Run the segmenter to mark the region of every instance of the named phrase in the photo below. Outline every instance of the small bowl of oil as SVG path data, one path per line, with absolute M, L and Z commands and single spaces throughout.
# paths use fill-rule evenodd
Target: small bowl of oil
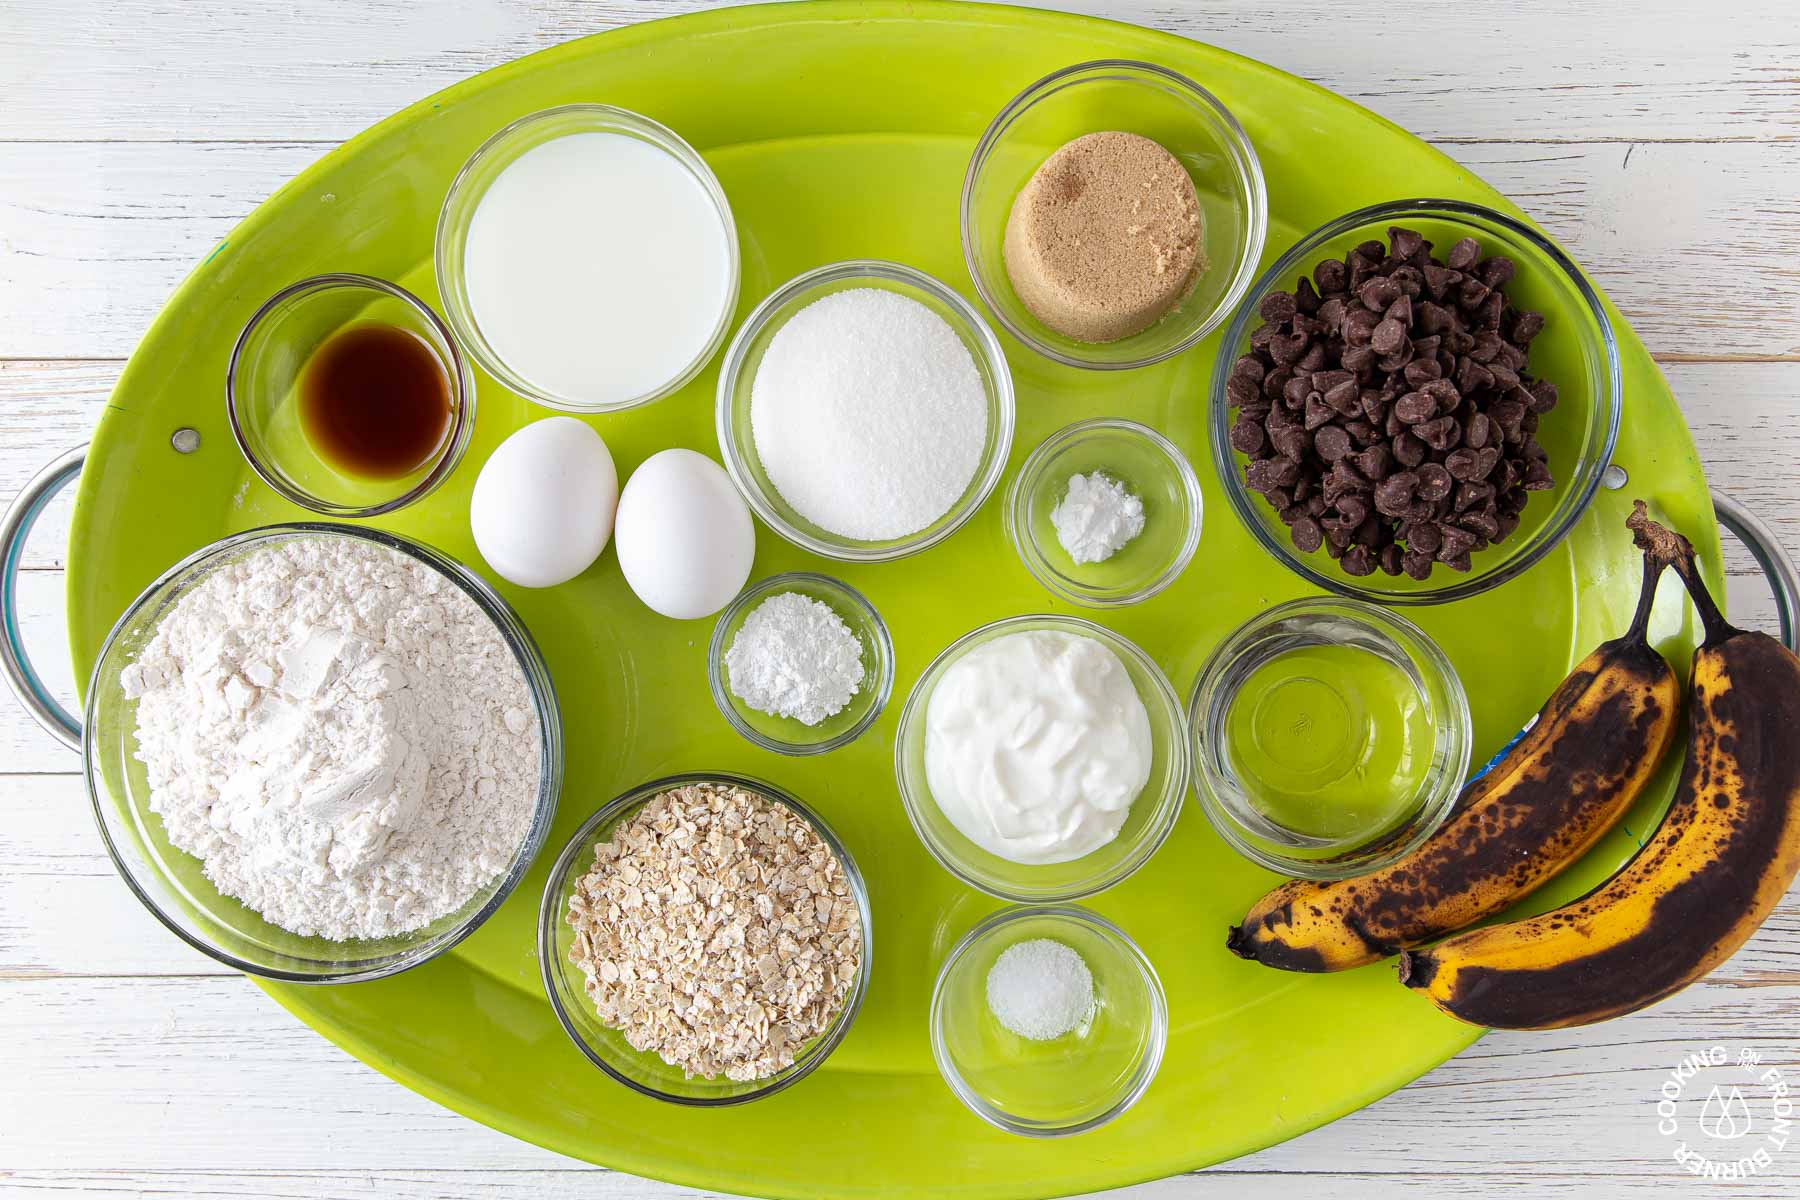
M 1187 711 L 1199 799 L 1210 822 L 1225 841 L 1254 862 L 1291 877 L 1342 879 L 1388 866 L 1416 848 L 1448 817 L 1462 786 L 1470 758 L 1471 720 L 1466 694 L 1447 657 L 1422 629 L 1391 611 L 1363 601 L 1310 597 L 1270 608 L 1237 629 L 1210 656 L 1194 685 Z
M 395 511 L 428 495 L 454 470 L 468 444 L 474 421 L 475 391 L 471 370 L 442 319 L 420 299 L 394 283 L 361 274 L 326 274 L 302 280 L 275 294 L 253 315 L 236 340 L 227 371 L 228 414 L 234 437 L 256 475 L 287 500 L 312 511 L 339 518 L 364 518 Z

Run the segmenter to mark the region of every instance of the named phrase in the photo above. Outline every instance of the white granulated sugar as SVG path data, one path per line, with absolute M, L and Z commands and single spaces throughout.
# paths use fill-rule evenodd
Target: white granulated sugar
M 381 546 L 345 537 L 300 537 L 261 547 L 214 571 L 174 603 L 121 681 L 126 697 L 137 700 L 137 753 L 150 783 L 149 803 L 174 846 L 199 858 L 214 885 L 292 933 L 336 940 L 380 938 L 415 930 L 456 911 L 506 869 L 531 826 L 538 784 L 541 733 L 523 672 L 491 620 L 467 596 L 426 565 Z
M 768 597 L 749 613 L 724 657 L 729 686 L 734 695 L 752 709 L 815 726 L 842 710 L 858 692 L 864 678 L 861 643 L 840 616 L 824 602 L 792 591 Z
M 801 308 L 773 337 L 752 383 L 751 423 L 756 452 L 773 487 L 803 518 L 840 537 L 868 541 L 890 540 L 918 532 L 950 512 L 976 474 L 987 437 L 987 406 L 981 375 L 970 352 L 947 321 L 920 302 L 890 291 L 861 287 L 832 294 Z
M 1078 952 L 1064 943 L 1048 938 L 1038 938 L 1014 944 L 1001 953 L 988 974 L 986 991 L 990 1011 L 1005 1028 L 1028 1040 L 1051 1040 L 1074 1031 L 1089 1018 L 1096 1004 L 1091 970 Z
M 1051 513 L 1051 521 L 1061 545 L 1076 565 L 1104 562 L 1141 533 L 1146 523 L 1142 500 L 1118 481 L 1098 471 L 1087 474 L 1075 474 L 1070 477 L 1065 495 Z

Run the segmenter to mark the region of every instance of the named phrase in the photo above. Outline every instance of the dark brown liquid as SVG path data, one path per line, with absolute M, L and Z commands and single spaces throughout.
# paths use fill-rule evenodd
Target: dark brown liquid
M 412 474 L 431 461 L 450 432 L 452 421 L 449 375 L 431 345 L 409 331 L 388 325 L 368 323 L 350 326 L 330 336 L 305 363 L 299 380 L 299 417 L 304 436 L 320 456 L 344 473 L 377 480 L 397 479 Z

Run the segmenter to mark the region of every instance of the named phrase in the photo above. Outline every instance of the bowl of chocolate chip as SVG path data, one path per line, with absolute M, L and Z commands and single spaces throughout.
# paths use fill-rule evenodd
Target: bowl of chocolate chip
M 1254 283 L 1227 330 L 1211 384 L 1213 460 L 1230 505 L 1258 541 L 1305 579 L 1338 594 L 1395 605 L 1439 603 L 1478 594 L 1516 577 L 1550 552 L 1576 524 L 1597 491 L 1616 444 L 1621 413 L 1621 377 L 1614 331 L 1597 292 L 1564 253 L 1537 231 L 1507 214 L 1462 201 L 1423 199 L 1385 203 L 1347 214 L 1301 239 Z

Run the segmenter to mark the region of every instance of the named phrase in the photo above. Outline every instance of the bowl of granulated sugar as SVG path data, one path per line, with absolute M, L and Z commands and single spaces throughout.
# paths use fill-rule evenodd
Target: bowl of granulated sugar
M 1015 416 L 1011 376 L 998 339 L 974 307 L 944 284 L 908 266 L 871 259 L 832 264 L 798 276 L 772 293 L 752 313 L 731 343 L 721 370 L 715 420 L 725 467 L 758 517 L 779 535 L 811 552 L 846 561 L 883 561 L 919 552 L 949 537 L 974 514 L 999 482 L 1011 443 Z

